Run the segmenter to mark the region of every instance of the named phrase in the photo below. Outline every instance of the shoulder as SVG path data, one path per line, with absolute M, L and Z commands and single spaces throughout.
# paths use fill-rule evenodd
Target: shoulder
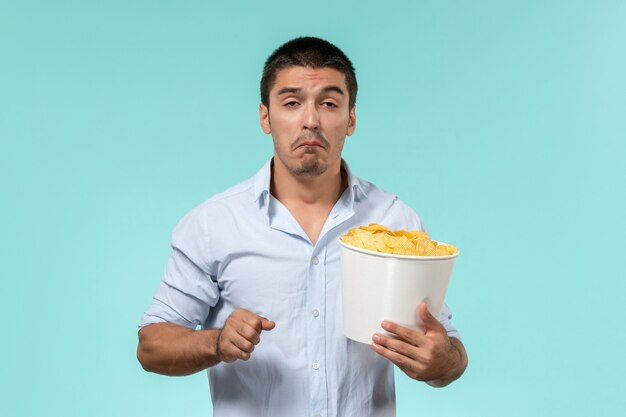
M 397 229 L 420 230 L 425 231 L 425 228 L 418 214 L 407 204 L 396 195 L 383 189 L 368 181 L 355 177 L 355 183 L 360 187 L 363 192 L 364 196 L 363 200 L 368 202 L 369 205 L 375 206 L 381 209 L 385 212 L 384 219 L 385 224 L 381 219 L 381 223 L 388 227 Z
M 214 227 L 230 218 L 234 218 L 240 215 L 244 215 L 246 210 L 250 210 L 255 202 L 253 177 L 212 196 L 185 214 L 177 224 L 173 232 L 174 235 L 181 234 L 186 234 L 189 232 L 207 232 Z

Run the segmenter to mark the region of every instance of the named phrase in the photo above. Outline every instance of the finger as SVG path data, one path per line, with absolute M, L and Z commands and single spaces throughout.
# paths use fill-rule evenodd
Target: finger
M 252 327 L 255 332 L 259 333 L 263 330 L 262 325 L 262 317 L 258 315 L 251 312 L 247 312 L 247 314 L 241 317 L 242 321 L 251 327 Z
M 402 340 L 387 336 L 378 333 L 373 335 L 372 339 L 376 344 L 415 360 L 417 360 L 419 356 L 419 348 Z
M 256 315 L 252 313 L 247 318 L 243 320 L 255 329 L 254 330 L 259 334 L 263 331 L 267 331 L 271 330 L 275 328 L 275 322 L 272 321 L 262 316 Z
M 244 337 L 248 335 L 248 330 L 242 330 L 246 327 L 252 327 L 253 330 L 258 333 L 261 332 L 260 317 L 253 313 L 245 309 L 241 308 L 237 308 L 226 320 L 225 327 L 231 327 L 244 336 Z
M 242 323 L 250 327 L 258 334 L 265 330 L 272 330 L 275 326 L 274 322 L 266 318 L 251 312 L 242 308 L 238 308 L 229 318 L 233 318 L 233 322 Z M 240 334 L 250 340 L 258 339 L 244 326 L 240 324 L 237 327 Z
M 252 341 L 249 340 L 245 338 L 238 334 L 233 334 L 229 340 L 230 343 L 240 350 L 247 353 L 251 353 L 253 351 L 255 346 Z
M 262 317 L 250 311 L 243 308 L 239 307 L 228 317 L 239 322 L 244 322 L 248 324 L 252 327 L 259 333 L 262 331 L 262 324 L 261 326 Z
M 231 363 L 238 359 L 247 360 L 250 358 L 251 351 L 249 352 L 243 349 L 251 350 L 249 348 L 251 345 L 253 350 L 255 346 L 241 337 L 241 336 L 234 332 L 225 332 L 223 331 L 218 342 L 218 352 L 221 360 L 227 363 Z
M 439 321 L 430 313 L 425 302 L 422 302 L 418 307 L 418 312 L 419 316 L 423 323 L 426 332 L 431 331 L 440 331 L 444 328 Z
M 261 317 L 261 320 L 262 330 L 267 331 L 271 330 L 275 328 L 275 322 L 271 321 L 264 317 Z
M 247 322 L 242 322 L 237 326 L 236 331 L 239 335 L 252 343 L 256 345 L 260 342 L 260 331 L 256 331 L 258 330 Z
M 417 374 L 414 368 L 413 363 L 411 359 L 397 352 L 388 349 L 384 346 L 382 346 L 376 343 L 372 343 L 371 347 L 375 352 L 391 361 L 391 362 L 397 366 L 406 373 L 409 377 L 413 378 L 417 378 Z
M 222 355 L 225 359 L 226 362 L 231 362 L 237 359 L 248 360 L 251 354 L 254 349 L 254 345 L 250 342 L 236 333 L 231 333 L 224 336 L 220 344 Z
M 236 309 L 231 313 L 231 317 L 235 317 L 241 320 L 243 320 L 247 317 L 255 314 L 246 309 L 240 307 Z
M 424 333 L 432 332 L 432 331 L 440 333 L 446 333 L 446 332 L 442 324 L 428 311 L 428 307 L 425 303 L 421 303 L 418 308 L 418 313 L 424 324 Z
M 393 322 L 385 320 L 381 324 L 382 328 L 390 333 L 397 335 L 401 339 L 415 346 L 419 346 L 425 343 L 426 339 L 424 333 L 417 330 L 402 326 Z

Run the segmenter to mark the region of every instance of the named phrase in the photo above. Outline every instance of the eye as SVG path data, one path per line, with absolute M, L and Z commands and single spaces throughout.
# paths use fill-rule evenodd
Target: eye
M 285 107 L 294 107 L 298 105 L 298 102 L 296 101 L 289 101 L 284 104 Z
M 326 107 L 333 108 L 339 107 L 334 103 L 332 102 L 323 102 L 322 105 Z

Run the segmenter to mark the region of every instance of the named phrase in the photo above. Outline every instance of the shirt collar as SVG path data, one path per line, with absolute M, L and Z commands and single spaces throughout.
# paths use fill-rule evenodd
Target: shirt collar
M 264 205 L 268 202 L 270 193 L 271 171 L 273 160 L 271 157 L 258 172 L 254 178 L 254 189 L 255 201 L 258 201 L 260 206 Z M 367 195 L 360 180 L 353 175 L 346 161 L 342 158 L 341 165 L 347 175 L 349 192 L 351 196 L 350 200 L 352 203 L 356 197 L 356 190 L 360 193 L 362 197 L 366 198 Z

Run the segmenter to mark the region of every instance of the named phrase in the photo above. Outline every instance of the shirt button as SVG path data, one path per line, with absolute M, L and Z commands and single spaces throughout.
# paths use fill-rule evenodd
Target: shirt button
M 312 365 L 313 369 L 318 370 L 320 368 L 320 364 L 318 362 L 314 362 Z
M 313 309 L 315 310 L 312 310 L 312 314 L 314 317 L 318 317 L 319 315 L 319 311 L 317 309 Z
M 318 257 L 313 257 L 312 260 L 313 265 L 317 265 L 319 264 L 319 260 Z

